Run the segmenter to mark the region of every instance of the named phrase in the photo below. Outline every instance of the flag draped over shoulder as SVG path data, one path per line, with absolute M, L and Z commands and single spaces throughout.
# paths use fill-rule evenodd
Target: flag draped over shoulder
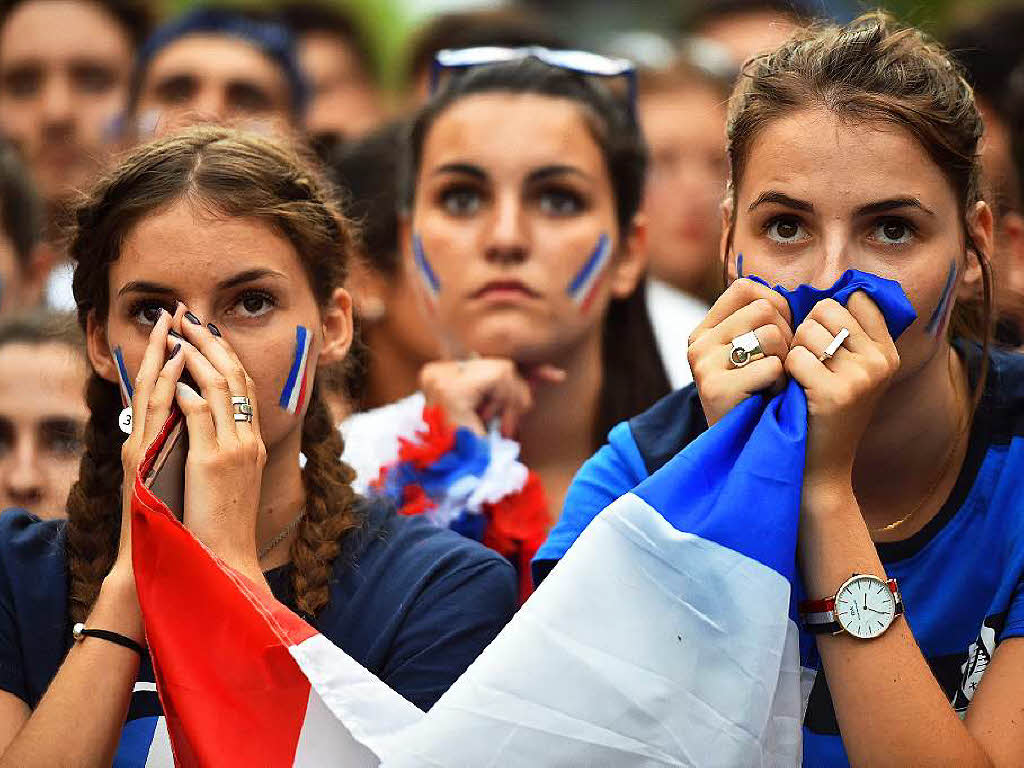
M 717 766 L 798 765 L 801 759 L 800 728 L 810 677 L 801 667 L 794 613 L 796 537 L 806 440 L 806 399 L 792 381 L 780 396 L 749 398 L 650 477 L 590 520 L 576 519 L 568 509 L 543 555 L 562 560 L 500 635 L 428 713 L 421 713 L 286 609 L 215 558 L 137 481 L 132 509 L 135 572 L 159 689 L 177 765 L 346 766 Z M 830 295 L 843 303 L 856 290 L 865 290 L 882 309 L 894 338 L 914 321 L 914 311 L 897 283 L 850 271 L 830 290 L 784 292 L 797 325 L 818 300 Z

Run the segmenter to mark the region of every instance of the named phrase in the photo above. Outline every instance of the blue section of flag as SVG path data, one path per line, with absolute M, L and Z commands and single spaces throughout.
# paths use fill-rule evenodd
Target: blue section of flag
M 415 264 L 427 282 L 430 288 L 435 294 L 439 293 L 441 286 L 440 281 L 427 259 L 423 248 L 421 239 L 418 235 L 414 235 L 413 240 L 413 252 Z
M 602 233 L 596 246 L 590 257 L 570 284 L 568 291 L 570 295 L 575 297 L 585 285 L 595 270 L 599 268 L 600 264 L 604 257 L 606 249 L 609 247 L 609 238 L 607 234 Z
M 128 722 L 124 726 L 118 748 L 112 764 L 112 768 L 144 768 L 148 759 L 159 717 L 150 716 L 135 719 Z
M 119 345 L 114 351 L 116 362 L 118 366 L 119 372 L 129 400 L 133 397 L 133 388 L 124 362 L 122 349 Z
M 285 386 L 283 390 L 279 404 L 283 408 L 288 408 L 292 392 L 297 383 L 305 350 L 305 342 L 307 331 L 303 326 L 298 326 L 296 331 L 297 337 L 295 358 Z

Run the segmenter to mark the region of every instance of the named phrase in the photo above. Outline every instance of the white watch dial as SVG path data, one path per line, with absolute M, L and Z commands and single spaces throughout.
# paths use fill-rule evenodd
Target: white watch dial
M 852 577 L 840 589 L 836 596 L 834 610 L 837 621 L 847 632 L 856 637 L 866 639 L 878 637 L 892 624 L 896 614 L 896 599 L 888 584 L 874 576 L 865 575 Z

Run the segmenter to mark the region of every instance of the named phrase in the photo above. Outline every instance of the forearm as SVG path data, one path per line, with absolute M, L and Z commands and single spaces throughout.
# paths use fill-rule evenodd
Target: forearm
M 73 646 L 38 706 L 0 758 L 0 768 L 11 766 L 26 768 L 73 764 L 77 766 L 109 766 L 113 759 L 122 730 L 139 666 L 139 657 L 134 651 L 100 639 L 87 638 Z M 117 632 L 137 640 L 143 637 L 141 617 L 129 573 L 122 577 L 111 575 L 105 581 L 86 625 Z
M 859 766 L 906 765 L 910 758 L 917 765 L 991 766 L 986 755 L 955 714 L 920 651 L 905 619 L 898 619 L 881 637 L 862 641 L 847 634 L 818 636 L 818 646 L 850 765 Z M 805 491 L 801 523 L 799 552 L 802 575 L 809 598 L 829 596 L 855 572 L 887 578 L 850 488 L 836 490 Z

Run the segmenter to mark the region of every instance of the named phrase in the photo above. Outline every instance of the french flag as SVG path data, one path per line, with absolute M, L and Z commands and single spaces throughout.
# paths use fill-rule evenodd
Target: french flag
M 607 234 L 602 234 L 595 249 L 570 284 L 567 291 L 570 298 L 581 311 L 586 311 L 594 297 L 604 271 L 610 262 L 612 249 L 611 240 Z
M 308 358 L 311 340 L 311 333 L 304 326 L 296 326 L 296 350 L 294 360 L 280 398 L 279 405 L 289 413 L 294 414 L 300 411 L 306 396 L 308 373 Z
M 132 501 L 133 563 L 157 685 L 177 766 L 523 766 L 797 766 L 802 760 L 801 723 L 815 673 L 813 655 L 803 648 L 794 613 L 799 591 L 795 558 L 807 431 L 807 410 L 804 392 L 792 380 L 780 395 L 750 397 L 644 481 L 585 523 L 552 571 L 509 624 L 429 712 L 423 714 L 267 594 L 222 563 L 185 529 L 143 483 L 169 427 L 149 450 L 136 481 Z M 826 292 L 807 287 L 784 293 L 798 321 L 826 294 L 843 303 L 856 290 L 865 290 L 883 310 L 894 338 L 917 317 L 898 284 L 852 271 Z

